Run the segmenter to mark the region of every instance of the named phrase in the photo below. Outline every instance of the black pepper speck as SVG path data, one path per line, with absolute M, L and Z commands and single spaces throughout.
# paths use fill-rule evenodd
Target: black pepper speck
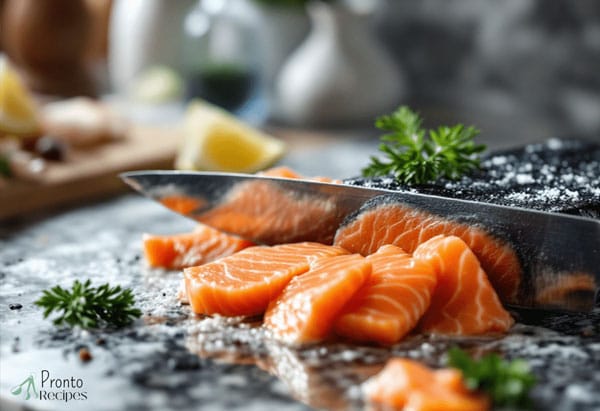
M 9 306 L 10 310 L 19 310 L 23 307 L 22 304 L 18 303 L 11 303 L 13 304 L 9 304 Z

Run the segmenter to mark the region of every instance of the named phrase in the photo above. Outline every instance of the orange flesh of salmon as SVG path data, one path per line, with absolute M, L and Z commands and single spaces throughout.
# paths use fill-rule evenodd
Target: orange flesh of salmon
M 398 341 L 414 328 L 421 317 L 430 305 L 431 297 L 437 281 L 436 274 L 428 263 L 413 258 L 399 247 L 391 245 L 383 245 L 376 253 L 369 255 L 366 260 L 372 264 L 372 272 L 370 278 L 351 300 L 340 315 L 335 324 L 335 330 L 337 334 L 356 341 L 374 342 L 382 344 L 392 344 Z
M 476 256 L 464 241 L 455 236 L 437 236 L 418 246 L 413 255 L 415 259 L 429 263 L 437 274 L 438 282 L 431 300 L 431 305 L 420 321 L 419 328 L 422 332 L 437 334 L 472 335 L 490 332 L 505 332 L 512 326 L 513 320 L 510 315 L 502 306 L 498 297 L 490 283 Z
M 304 197 L 291 195 L 286 191 L 269 181 L 249 181 L 239 185 L 229 193 L 223 204 L 214 208 L 203 215 L 203 222 L 227 232 L 234 232 L 245 238 L 260 238 L 265 244 L 277 244 L 316 239 L 319 233 L 325 232 L 332 233 L 337 225 L 336 216 L 330 211 L 335 205 L 328 199 L 317 200 L 312 196 Z M 319 242 L 330 245 L 334 236 L 330 235 L 326 238 L 318 238 Z M 273 231 L 273 227 L 278 227 L 274 238 L 269 237 Z M 286 233 L 288 237 L 282 237 L 280 233 Z M 283 208 L 286 212 L 282 213 Z
M 270 301 L 276 298 L 292 278 L 309 270 L 311 264 L 325 257 L 347 254 L 345 250 L 338 247 L 306 242 L 306 243 L 285 244 L 271 247 L 261 246 L 249 247 L 232 255 L 201 266 L 184 269 L 184 277 L 186 293 L 193 312 L 199 314 L 218 314 L 226 316 L 250 316 L 264 313 Z
M 578 273 L 572 272 L 561 277 L 559 281 L 554 280 L 551 284 L 538 286 L 535 297 L 536 303 L 547 306 L 558 305 L 566 303 L 572 299 L 576 299 L 579 294 L 587 293 L 592 295 L 598 287 L 594 278 L 591 274 L 585 273 Z M 540 283 L 544 280 L 538 280 Z
M 330 334 L 334 321 L 344 306 L 368 278 L 371 272 L 371 266 L 364 257 L 357 254 L 332 257 L 319 260 L 313 264 L 307 273 L 294 277 L 278 298 L 270 304 L 264 319 L 264 326 L 271 331 L 276 338 L 287 343 L 294 344 L 316 342 L 323 340 Z
M 199 199 L 182 195 L 170 195 L 172 196 L 163 197 L 160 201 L 164 206 L 181 214 L 186 215 L 204 206 L 205 202 Z
M 180 269 L 203 264 L 232 254 L 255 244 L 254 243 L 219 231 L 210 227 L 200 224 L 193 232 L 169 235 L 155 235 L 145 234 L 143 238 L 143 248 L 145 259 L 150 267 L 170 269 Z
M 453 369 L 444 369 L 435 371 L 415 361 L 407 359 L 394 358 L 389 361 L 381 372 L 366 382 L 364 386 L 367 398 L 371 402 L 400 410 L 421 411 L 484 411 L 490 408 L 489 400 L 485 397 L 471 393 L 464 384 L 461 372 Z
M 510 246 L 489 234 L 481 228 L 450 220 L 421 211 L 399 203 L 382 203 L 363 210 L 355 218 L 341 226 L 336 232 L 334 244 L 342 247 L 354 253 L 359 253 L 366 256 L 375 252 L 383 244 L 395 244 L 410 253 L 414 252 L 418 245 L 440 234 L 457 236 L 467 243 L 477 256 L 495 288 L 504 301 L 514 301 L 519 288 L 521 277 L 521 266 L 518 256 Z

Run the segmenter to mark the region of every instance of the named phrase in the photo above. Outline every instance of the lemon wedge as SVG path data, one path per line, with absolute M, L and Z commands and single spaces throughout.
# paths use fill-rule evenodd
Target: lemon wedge
M 36 133 L 39 129 L 36 108 L 32 98 L 23 84 L 15 71 L 10 67 L 6 58 L 0 55 L 0 135 L 6 134 L 7 135 L 11 134 L 19 136 L 28 136 Z
M 269 167 L 282 157 L 286 148 L 285 142 L 257 130 L 243 123 L 227 112 L 217 107 L 201 101 L 193 101 L 189 106 L 185 116 L 183 142 L 180 148 L 176 162 L 176 168 L 186 170 L 224 171 L 231 172 L 252 173 Z

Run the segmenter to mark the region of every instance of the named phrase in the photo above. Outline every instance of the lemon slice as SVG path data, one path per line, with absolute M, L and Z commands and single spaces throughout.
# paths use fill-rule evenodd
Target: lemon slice
M 228 112 L 204 102 L 196 101 L 189 104 L 184 123 L 184 138 L 176 162 L 176 168 L 180 169 L 252 173 L 268 167 L 281 158 L 285 152 L 286 146 L 281 140 L 261 132 L 241 122 Z
M 12 134 L 20 136 L 25 136 L 35 134 L 39 128 L 36 109 L 35 105 L 31 97 L 15 71 L 11 69 L 5 57 L 0 55 L 0 134 Z

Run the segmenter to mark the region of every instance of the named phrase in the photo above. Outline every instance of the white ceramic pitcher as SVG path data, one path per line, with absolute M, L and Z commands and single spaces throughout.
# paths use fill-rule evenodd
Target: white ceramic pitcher
M 370 29 L 368 19 L 371 13 L 364 10 L 358 11 L 342 3 L 331 4 L 315 1 L 308 4 L 308 10 L 312 25 L 312 30 L 306 40 L 292 55 L 283 67 L 276 83 L 276 118 L 281 121 L 301 125 L 340 125 L 365 122 L 391 110 L 401 103 L 406 91 L 402 72 L 379 42 Z

